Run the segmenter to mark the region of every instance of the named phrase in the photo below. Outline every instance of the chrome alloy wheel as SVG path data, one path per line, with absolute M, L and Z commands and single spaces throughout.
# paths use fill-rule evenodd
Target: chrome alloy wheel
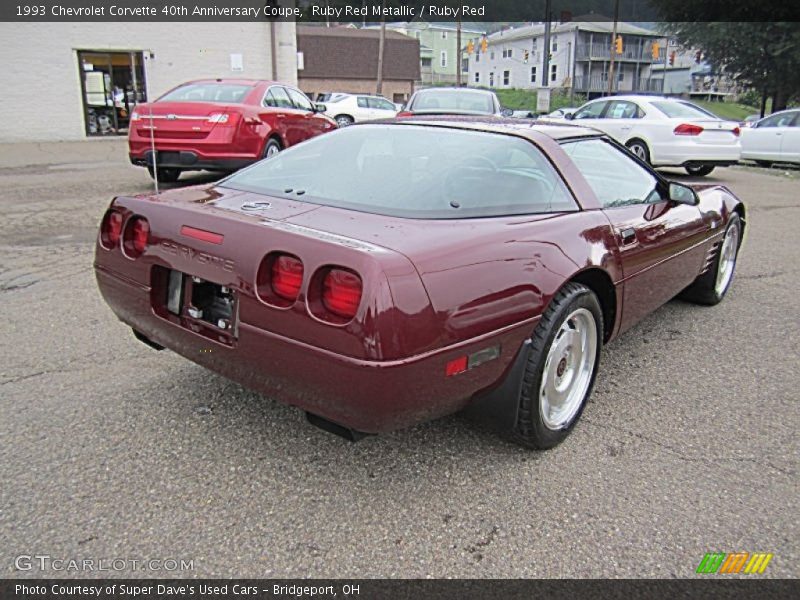
M 738 224 L 734 224 L 727 231 L 721 246 L 715 285 L 715 291 L 718 296 L 724 294 L 732 278 L 735 266 L 739 242 L 740 229 Z
M 280 151 L 280 147 L 275 144 L 270 144 L 267 149 L 266 153 L 266 157 L 268 158 L 273 156 L 279 153 Z
M 647 162 L 647 152 L 645 148 L 640 144 L 636 143 L 631 145 L 630 148 L 633 154 L 637 156 L 641 161 Z
M 595 366 L 598 338 L 597 324 L 592 313 L 583 307 L 572 312 L 564 321 L 552 341 L 544 366 L 541 379 L 539 408 L 542 420 L 546 427 L 552 430 L 559 430 L 569 425 L 578 413 L 591 382 Z

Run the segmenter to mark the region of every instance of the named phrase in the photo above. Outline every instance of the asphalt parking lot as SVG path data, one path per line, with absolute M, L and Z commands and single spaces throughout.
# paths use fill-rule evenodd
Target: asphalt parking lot
M 800 577 L 798 466 L 800 328 L 797 307 L 800 254 L 800 171 L 738 167 L 718 170 L 702 181 L 725 183 L 748 204 L 748 229 L 732 291 L 721 305 L 711 308 L 672 301 L 605 349 L 595 393 L 572 437 L 555 450 L 536 454 L 513 445 L 457 416 L 352 444 L 307 425 L 301 412 L 244 389 L 169 352 L 158 353 L 138 342 L 101 301 L 91 270 L 96 226 L 112 195 L 152 189 L 146 172 L 126 164 L 123 142 L 105 140 L 65 146 L 0 147 L 0 332 L 0 572 L 6 577 L 77 576 L 80 572 L 15 570 L 16 556 L 39 554 L 61 559 L 192 559 L 194 570 L 179 572 L 121 571 L 129 576 L 260 577 L 691 577 L 706 551 L 775 553 L 764 577 Z

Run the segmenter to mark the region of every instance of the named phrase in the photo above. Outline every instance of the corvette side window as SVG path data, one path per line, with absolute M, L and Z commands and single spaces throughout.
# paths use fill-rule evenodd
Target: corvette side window
M 658 179 L 623 151 L 604 140 L 595 138 L 564 143 L 562 147 L 571 158 L 605 208 L 661 201 L 661 197 L 657 189 Z

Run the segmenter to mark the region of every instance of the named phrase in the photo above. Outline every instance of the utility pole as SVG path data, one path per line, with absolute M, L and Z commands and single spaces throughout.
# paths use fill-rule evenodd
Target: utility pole
M 551 0 L 546 0 L 545 17 L 544 43 L 542 77 L 543 87 L 549 87 L 549 58 L 551 46 L 551 25 L 550 21 L 551 5 Z
M 616 51 L 617 26 L 619 10 L 619 0 L 615 0 L 614 13 L 611 44 L 610 51 L 609 78 L 608 76 L 608 95 L 613 94 L 614 78 L 615 57 Z
M 385 47 L 386 25 L 385 9 L 386 5 L 386 0 L 383 0 L 382 5 L 382 16 L 379 40 L 378 61 L 377 83 L 376 88 L 376 95 L 382 95 L 383 73 L 384 53 Z
M 461 20 L 459 15 L 456 25 L 457 25 L 457 37 L 456 66 L 456 86 L 461 88 L 462 82 L 462 65 L 461 36 L 462 31 L 461 28 Z

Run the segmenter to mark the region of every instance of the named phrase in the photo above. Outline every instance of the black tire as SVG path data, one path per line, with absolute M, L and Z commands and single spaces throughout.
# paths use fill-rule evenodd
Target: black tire
M 263 153 L 261 158 L 266 158 L 280 152 L 282 149 L 280 142 L 274 138 L 270 138 L 265 145 Z
M 770 168 L 771 167 L 773 163 L 771 161 L 759 160 L 755 160 L 755 163 L 760 167 L 766 168 Z
M 724 298 L 730 288 L 735 274 L 735 267 L 738 260 L 738 251 L 741 245 L 742 235 L 742 225 L 738 214 L 734 213 L 730 218 L 725 231 L 725 235 L 720 242 L 711 266 L 706 273 L 701 275 L 688 287 L 680 294 L 680 298 L 694 303 L 706 305 L 716 305 Z M 728 282 L 722 289 L 717 290 L 717 276 L 719 271 L 723 245 L 725 238 L 732 227 L 738 228 L 737 241 L 735 249 L 733 269 Z
M 336 121 L 338 127 L 342 128 L 353 124 L 354 120 L 351 116 L 347 115 L 337 115 L 334 120 Z
M 687 173 L 692 176 L 705 176 L 709 174 L 715 170 L 715 166 L 711 165 L 700 165 L 702 166 L 692 167 L 688 166 L 684 167 Z
M 595 294 L 586 286 L 576 283 L 568 283 L 555 295 L 532 335 L 520 393 L 517 425 L 513 435 L 517 442 L 528 447 L 538 449 L 546 449 L 554 447 L 566 438 L 580 417 L 592 390 L 598 369 L 603 337 L 603 320 L 601 307 Z M 593 369 L 585 392 L 576 413 L 560 427 L 555 429 L 547 426 L 542 416 L 541 399 L 541 387 L 546 361 L 551 347 L 567 318 L 579 309 L 587 309 L 594 319 L 596 347 Z
M 644 162 L 650 164 L 650 154 L 649 149 L 647 145 L 643 140 L 638 139 L 634 139 L 628 142 L 626 146 L 630 151 Z
M 171 167 L 159 167 L 157 170 L 158 180 L 159 182 L 168 183 L 173 183 L 177 181 L 180 175 L 181 171 L 180 169 Z M 151 178 L 155 179 L 154 171 L 152 166 L 148 166 L 147 168 Z

